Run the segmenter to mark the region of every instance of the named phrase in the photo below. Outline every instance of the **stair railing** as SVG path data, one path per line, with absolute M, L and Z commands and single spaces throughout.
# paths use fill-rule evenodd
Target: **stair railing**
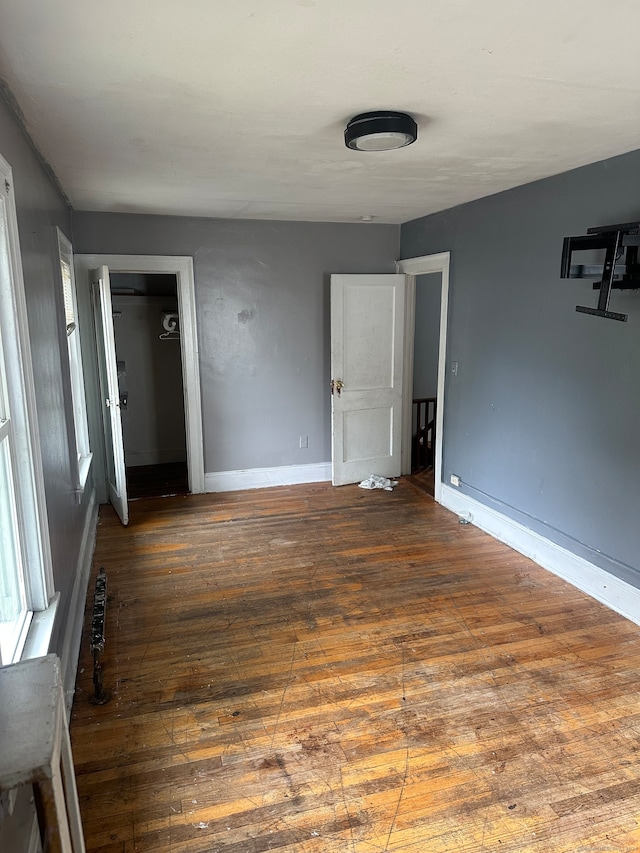
M 433 397 L 413 399 L 412 457 L 411 471 L 414 473 L 431 468 L 434 464 L 434 459 L 436 436 L 436 416 L 437 398 Z

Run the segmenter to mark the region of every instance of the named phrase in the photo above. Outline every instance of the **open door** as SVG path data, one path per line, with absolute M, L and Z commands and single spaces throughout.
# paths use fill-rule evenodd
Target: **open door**
M 110 501 L 124 525 L 128 525 L 128 505 L 120 402 L 109 274 L 108 267 L 102 266 L 91 271 L 96 331 L 96 335 L 106 454 L 106 475 L 108 496 Z
M 392 478 L 401 475 L 405 275 L 332 275 L 331 281 L 332 461 L 332 479 L 334 486 L 357 482 L 373 474 Z

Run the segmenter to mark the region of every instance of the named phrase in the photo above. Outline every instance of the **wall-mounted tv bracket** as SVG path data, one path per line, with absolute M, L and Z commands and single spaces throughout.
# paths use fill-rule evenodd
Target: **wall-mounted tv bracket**
M 638 248 L 640 244 L 640 222 L 627 223 L 590 228 L 584 236 L 564 237 L 561 270 L 561 278 L 584 278 L 602 274 L 601 280 L 593 285 L 594 290 L 599 290 L 598 307 L 576 306 L 576 311 L 621 321 L 627 321 L 627 314 L 609 311 L 609 303 L 612 289 L 627 290 L 640 288 L 640 266 L 638 262 Z M 605 250 L 605 260 L 600 274 L 599 267 L 577 266 L 572 267 L 571 260 L 573 251 L 598 250 Z

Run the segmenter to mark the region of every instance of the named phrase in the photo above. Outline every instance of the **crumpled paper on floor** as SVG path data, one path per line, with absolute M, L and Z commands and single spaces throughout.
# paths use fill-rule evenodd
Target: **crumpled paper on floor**
M 371 490 L 376 489 L 382 489 L 390 491 L 398 484 L 398 481 L 392 480 L 382 476 L 376 475 L 370 475 L 368 478 L 359 483 L 360 488 Z

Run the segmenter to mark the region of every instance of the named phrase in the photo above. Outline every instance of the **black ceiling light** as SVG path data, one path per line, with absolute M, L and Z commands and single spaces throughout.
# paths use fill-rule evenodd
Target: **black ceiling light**
M 414 142 L 417 137 L 417 125 L 414 119 L 408 114 L 390 111 L 374 111 L 357 115 L 349 121 L 345 130 L 345 145 L 352 150 L 365 151 L 382 151 L 391 150 L 407 146 Z

